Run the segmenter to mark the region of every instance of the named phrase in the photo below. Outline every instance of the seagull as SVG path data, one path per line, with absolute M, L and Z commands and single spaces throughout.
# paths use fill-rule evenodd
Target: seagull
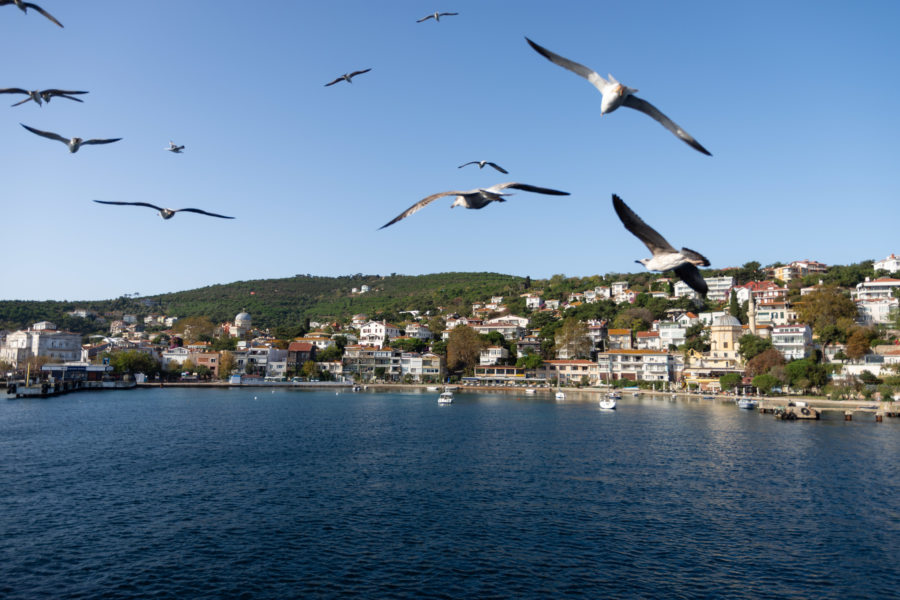
M 183 145 L 177 145 L 172 141 L 170 141 L 169 147 L 165 149 L 171 152 L 176 153 L 180 153 L 184 150 L 185 146 Z
M 526 37 L 526 41 L 530 44 L 532 48 L 552 62 L 573 72 L 586 79 L 602 93 L 601 110 L 601 115 L 612 112 L 622 105 L 629 107 L 644 113 L 658 121 L 667 129 L 696 150 L 706 155 L 711 156 L 710 152 L 679 126 L 672 121 L 651 104 L 633 95 L 639 90 L 622 85 L 610 73 L 608 82 L 596 72 L 583 65 L 567 59 L 548 50 L 535 43 Z
M 82 145 L 87 145 L 106 144 L 119 141 L 123 138 L 105 139 L 92 139 L 84 140 L 83 138 L 75 137 L 67 139 L 55 133 L 43 131 L 36 129 L 20 123 L 27 130 L 37 135 L 50 139 L 59 141 L 67 145 L 71 154 L 77 152 Z
M 465 191 L 451 191 L 443 192 L 426 197 L 412 206 L 379 229 L 383 229 L 411 215 L 435 200 L 445 196 L 457 196 L 451 207 L 461 206 L 468 209 L 480 209 L 492 202 L 505 202 L 504 196 L 509 196 L 501 191 L 508 188 L 549 195 L 569 195 L 569 193 L 561 191 L 514 182 L 507 182 L 485 188 L 481 188 Z
M 508 171 L 504 169 L 495 163 L 483 160 L 479 161 L 471 161 L 459 166 L 458 168 L 462 168 L 465 166 L 472 164 L 477 164 L 481 170 L 485 165 L 489 165 L 501 173 L 508 174 Z
M 29 2 L 24 2 L 21 0 L 0 0 L 0 6 L 10 5 L 13 4 L 19 8 L 23 13 L 27 14 L 27 9 L 32 8 L 44 16 L 57 25 L 62 28 L 63 26 L 61 23 L 46 11 L 37 5 Z
M 148 207 L 157 210 L 160 217 L 166 220 L 170 219 L 178 212 L 190 212 L 226 219 L 234 219 L 234 217 L 212 213 L 195 208 L 170 209 L 157 206 L 149 203 L 139 202 L 128 202 L 110 201 L 94 200 L 94 202 L 111 205 L 127 205 Z
M 44 102 L 48 103 L 52 97 L 57 96 L 64 97 L 71 100 L 79 102 L 83 102 L 81 99 L 70 96 L 72 95 L 89 93 L 86 91 L 73 91 L 53 89 L 41 90 L 27 90 L 20 88 L 7 88 L 0 89 L 0 93 L 15 93 L 24 94 L 28 97 L 10 106 L 17 106 L 29 101 L 33 101 L 40 105 Z
M 644 243 L 652 253 L 652 258 L 641 259 L 636 261 L 652 271 L 664 271 L 673 270 L 686 284 L 699 293 L 705 298 L 709 288 L 696 266 L 710 266 L 709 261 L 702 255 L 685 247 L 678 251 L 673 247 L 656 231 L 648 225 L 627 206 L 621 198 L 614 194 L 612 198 L 614 209 L 625 227 L 629 231 Z
M 371 67 L 363 70 L 355 71 L 349 74 L 345 74 L 337 78 L 333 81 L 329 83 L 325 84 L 325 87 L 333 85 L 341 81 L 347 81 L 348 83 L 352 83 L 352 78 L 358 75 L 371 71 Z
M 423 17 L 415 22 L 420 23 L 432 18 L 437 22 L 439 22 L 441 16 L 455 16 L 459 14 L 455 12 L 446 12 L 442 13 L 436 12 Z

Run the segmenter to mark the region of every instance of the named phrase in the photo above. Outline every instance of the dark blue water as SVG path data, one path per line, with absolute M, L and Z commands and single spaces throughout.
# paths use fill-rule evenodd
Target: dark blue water
M 615 412 L 601 412 L 594 402 L 555 403 L 551 398 L 459 394 L 452 406 L 437 406 L 435 394 L 365 394 L 293 391 L 157 389 L 78 394 L 47 400 L 0 401 L 0 598 L 306 598 L 346 596 L 376 598 L 896 598 L 900 581 L 900 423 L 890 420 L 783 422 L 729 405 L 626 398 Z

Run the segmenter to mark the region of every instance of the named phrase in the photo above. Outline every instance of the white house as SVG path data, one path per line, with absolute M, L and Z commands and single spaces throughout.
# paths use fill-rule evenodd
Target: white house
M 500 346 L 490 346 L 481 350 L 479 364 L 483 366 L 494 365 L 500 364 L 508 358 L 509 354 L 507 348 Z
M 527 328 L 529 320 L 527 318 L 514 315 L 506 315 L 504 316 L 495 318 L 488 321 L 487 324 L 499 323 L 514 324 L 522 328 Z
M 536 310 L 540 309 L 543 303 L 541 297 L 535 294 L 527 294 L 525 297 L 526 308 L 530 310 Z
M 884 259 L 874 262 L 874 269 L 887 271 L 893 273 L 900 271 L 900 257 L 895 256 L 893 253 L 891 255 Z
M 616 297 L 622 294 L 628 287 L 628 281 L 616 281 L 611 284 L 610 289 L 611 293 L 611 297 Z
M 708 288 L 707 298 L 714 301 L 723 301 L 728 300 L 730 291 L 734 285 L 734 278 L 730 276 L 722 276 L 718 277 L 712 277 L 704 278 L 704 280 L 707 284 Z
M 666 350 L 673 346 L 678 347 L 686 342 L 686 334 L 687 326 L 675 321 L 667 321 L 658 323 L 658 328 L 660 349 Z
M 18 331 L 7 334 L 6 338 L 0 349 L 0 360 L 9 363 L 16 368 L 22 363 L 33 357 L 42 356 L 61 361 L 79 361 L 82 355 L 81 340 L 81 335 L 76 333 L 55 330 L 55 325 L 49 322 L 43 322 L 34 325 L 32 329 Z M 40 324 L 43 329 L 35 329 Z M 53 326 L 52 330 L 47 325 Z
M 773 327 L 772 334 L 772 339 L 773 347 L 781 352 L 784 356 L 786 360 L 790 361 L 804 358 L 810 355 L 813 349 L 812 332 L 809 326 L 805 324 L 795 324 L 791 325 L 781 325 Z
M 884 298 L 892 298 L 894 290 L 900 288 L 900 279 L 888 278 L 880 278 L 873 280 L 867 277 L 865 281 L 857 284 L 856 289 L 851 292 L 851 297 L 855 300 L 870 300 Z
M 864 325 L 883 324 L 891 323 L 892 319 L 892 314 L 900 308 L 900 299 L 896 298 L 878 298 L 880 299 L 862 300 L 856 301 L 859 319 Z
M 363 345 L 382 347 L 388 345 L 390 339 L 401 336 L 399 328 L 385 321 L 371 321 L 362 326 L 360 331 L 359 342 Z
M 406 335 L 410 337 L 425 340 L 431 339 L 434 336 L 427 326 L 417 323 L 411 323 L 405 327 Z
M 673 293 L 675 297 L 686 297 L 694 299 L 699 299 L 700 295 L 684 282 L 680 280 L 674 283 L 673 289 Z
M 599 353 L 597 359 L 600 379 L 606 382 L 619 379 L 653 381 L 673 381 L 675 363 L 673 355 L 667 352 L 655 350 L 618 349 Z
M 659 331 L 641 331 L 636 333 L 636 341 L 637 349 L 661 350 L 661 337 Z
M 173 348 L 169 348 L 161 353 L 161 362 L 163 370 L 167 369 L 170 363 L 175 363 L 182 366 L 188 358 L 191 352 L 187 347 L 175 347 Z

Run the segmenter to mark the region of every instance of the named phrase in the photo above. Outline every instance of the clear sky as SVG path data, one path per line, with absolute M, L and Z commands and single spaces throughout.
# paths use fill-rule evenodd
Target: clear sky
M 235 281 L 306 274 L 327 275 L 493 271 L 537 278 L 637 271 L 648 250 L 621 226 L 610 204 L 614 192 L 675 245 L 705 253 L 715 268 L 809 258 L 835 265 L 882 258 L 900 250 L 900 35 L 900 3 L 894 1 L 608 2 L 445 0 L 386 1 L 88 0 L 36 0 L 66 26 L 62 30 L 39 14 L 0 6 L 1 88 L 89 90 L 82 104 L 58 98 L 42 108 L 30 102 L 11 109 L 20 96 L 0 95 L 0 154 L 3 266 L 0 299 L 100 299 L 135 293 L 149 295 Z M 600 118 L 600 94 L 585 80 L 545 60 L 526 44 L 524 37 L 633 87 L 708 148 L 714 157 L 700 155 L 643 114 L 624 108 Z M 448 209 L 453 198 L 444 198 L 385 230 L 377 229 L 418 200 L 436 192 L 487 186 L 508 180 L 569 191 L 568 198 L 520 193 L 480 210 Z M 149 202 L 171 208 L 194 207 L 237 217 L 229 221 L 182 212 L 166 222 L 148 208 L 101 206 L 91 199 Z M 125 139 L 69 154 L 63 144 L 28 133 L 19 123 L 69 136 Z M 480 158 L 500 163 L 510 175 L 457 165 Z M 373 71 L 327 88 L 323 85 L 344 73 L 366 68 Z M 459 12 L 457 16 L 415 23 L 435 10 Z M 182 156 L 163 151 L 170 139 L 187 147 Z

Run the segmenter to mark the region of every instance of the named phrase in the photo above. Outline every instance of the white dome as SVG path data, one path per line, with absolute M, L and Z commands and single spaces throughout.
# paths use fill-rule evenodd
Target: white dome
M 251 315 L 246 312 L 242 312 L 237 315 L 236 314 L 235 321 L 237 323 L 244 322 L 248 323 L 251 322 Z
M 713 321 L 712 326 L 739 327 L 741 327 L 741 324 L 739 320 L 733 316 L 729 315 L 721 315 L 723 316 L 716 317 Z

